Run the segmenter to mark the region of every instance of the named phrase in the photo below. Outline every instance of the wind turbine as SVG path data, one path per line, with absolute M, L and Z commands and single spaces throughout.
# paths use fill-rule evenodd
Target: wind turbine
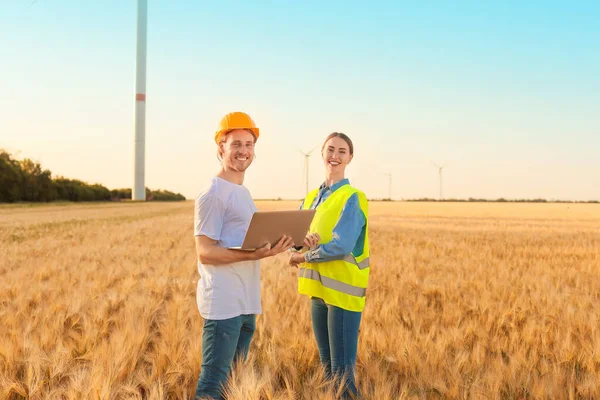
M 306 194 L 304 195 L 308 195 L 309 187 L 309 163 L 308 163 L 310 155 L 319 147 L 316 147 L 309 151 L 310 152 L 305 153 L 299 150 L 298 151 L 305 156 L 305 160 L 304 166 L 305 170 L 305 174 Z
M 132 193 L 132 200 L 146 200 L 145 181 L 145 111 L 146 89 L 146 58 L 147 36 L 147 0 L 137 0 L 137 27 L 136 50 L 136 82 L 135 105 L 135 136 L 134 143 L 135 147 L 134 154 L 135 159 L 134 164 L 134 185 Z
M 392 198 L 392 173 L 387 173 L 383 175 L 390 177 L 389 178 L 388 186 L 389 196 L 390 197 L 388 197 L 391 202 Z
M 445 164 L 444 164 L 440 166 L 435 163 L 432 162 L 433 165 L 437 168 L 438 168 L 439 176 L 439 196 L 441 201 L 443 199 L 442 190 L 442 171 L 445 166 Z

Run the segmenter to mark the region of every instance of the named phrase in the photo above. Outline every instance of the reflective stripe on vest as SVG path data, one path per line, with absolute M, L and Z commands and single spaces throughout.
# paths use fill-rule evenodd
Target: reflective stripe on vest
M 356 265 L 361 270 L 363 270 L 369 267 L 370 263 L 369 257 L 360 262 L 357 262 L 355 257 L 351 254 L 344 257 L 343 261 Z
M 315 270 L 303 268 L 299 268 L 299 277 L 310 279 L 321 282 L 322 286 L 353 296 L 362 297 L 366 295 L 366 288 L 362 288 L 358 287 L 342 282 L 323 276 L 319 272 Z

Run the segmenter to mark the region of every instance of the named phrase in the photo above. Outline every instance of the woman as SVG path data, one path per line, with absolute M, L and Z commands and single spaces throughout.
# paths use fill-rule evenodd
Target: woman
M 352 142 L 348 136 L 342 133 L 334 132 L 327 137 L 322 148 L 322 156 L 326 170 L 326 180 L 319 188 L 309 193 L 303 202 L 301 209 L 317 209 L 304 245 L 309 251 L 292 253 L 288 264 L 299 269 L 299 292 L 311 298 L 311 313 L 313 329 L 323 366 L 328 377 L 334 377 L 338 383 L 345 383 L 344 398 L 358 398 L 354 375 L 355 369 L 359 328 L 365 297 L 369 274 L 368 204 L 365 194 L 352 187 L 345 177 L 345 168 L 352 161 L 354 150 Z

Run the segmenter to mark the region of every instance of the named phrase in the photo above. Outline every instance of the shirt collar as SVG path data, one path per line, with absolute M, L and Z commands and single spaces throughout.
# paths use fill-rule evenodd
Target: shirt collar
M 349 179 L 345 178 L 341 180 L 328 187 L 325 182 L 321 184 L 320 189 L 321 190 L 328 189 L 332 192 L 333 192 L 339 188 L 347 184 L 349 184 Z

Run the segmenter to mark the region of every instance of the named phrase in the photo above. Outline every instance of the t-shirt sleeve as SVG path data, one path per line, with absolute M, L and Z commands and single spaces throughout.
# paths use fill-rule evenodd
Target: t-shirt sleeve
M 222 200 L 212 193 L 207 193 L 197 197 L 195 203 L 194 236 L 199 236 L 203 235 L 217 241 L 221 239 L 222 227 L 223 227 L 225 211 L 225 205 Z

